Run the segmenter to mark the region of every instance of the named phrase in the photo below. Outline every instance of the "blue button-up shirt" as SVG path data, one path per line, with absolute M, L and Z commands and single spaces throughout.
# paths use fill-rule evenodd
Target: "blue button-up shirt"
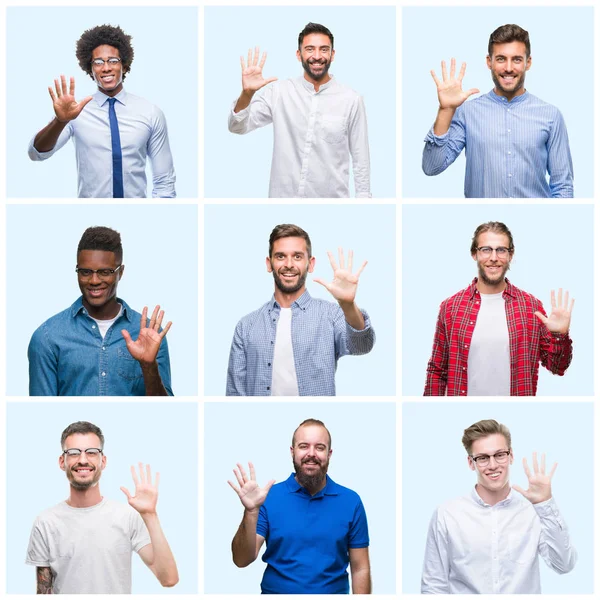
M 164 114 L 160 109 L 144 99 L 128 93 L 123 89 L 116 97 L 115 110 L 118 122 L 122 153 L 124 192 L 125 198 L 145 198 L 147 193 L 146 172 L 146 160 L 151 159 L 153 182 L 152 197 L 175 198 L 175 175 Z M 112 153 L 111 134 L 108 111 L 109 96 L 98 90 L 78 117 L 68 123 L 61 133 L 54 148 L 47 152 L 39 152 L 33 145 L 35 137 L 30 141 L 28 153 L 31 160 L 39 161 L 48 159 L 72 138 L 75 146 L 78 177 L 78 197 L 113 198 Z
M 126 329 L 134 340 L 139 336 L 141 314 L 133 310 L 122 300 L 118 299 L 123 308 L 121 316 L 110 326 L 103 340 L 96 323 L 88 314 L 80 297 L 71 307 L 47 320 L 34 332 L 28 348 L 29 368 L 29 392 L 31 396 L 145 396 L 145 386 L 140 363 L 132 357 L 127 349 L 121 330 Z M 157 357 L 159 372 L 167 394 L 172 395 L 169 357 L 167 342 L 165 337 L 161 343 Z
M 292 318 L 291 331 L 294 362 L 300 396 L 335 396 L 335 373 L 338 359 L 346 354 L 359 355 L 368 353 L 374 345 L 375 337 L 367 312 L 361 311 L 365 320 L 365 329 L 355 330 L 346 321 L 343 311 L 337 303 L 311 297 L 306 290 L 292 305 Z M 257 310 L 241 319 L 236 327 L 230 352 L 226 392 L 226 396 L 270 396 L 273 371 L 273 361 L 277 326 L 280 314 L 280 306 L 274 298 Z
M 455 112 L 449 131 L 441 136 L 434 135 L 432 128 L 425 139 L 422 166 L 426 175 L 438 175 L 453 163 L 464 147 L 466 154 L 466 168 L 464 190 L 465 197 L 482 198 L 573 198 L 573 169 L 566 127 L 560 111 L 555 107 L 526 92 L 510 101 L 492 91 L 487 94 L 463 103 Z
M 295 480 L 293 472 L 286 481 L 273 486 L 259 512 L 256 533 L 264 537 L 267 547 L 262 559 L 267 565 L 261 584 L 262 593 L 313 594 L 349 594 L 348 572 L 349 549 L 369 547 L 369 536 L 365 509 L 359 496 L 356 492 L 337 484 L 327 475 L 325 487 L 313 496 Z

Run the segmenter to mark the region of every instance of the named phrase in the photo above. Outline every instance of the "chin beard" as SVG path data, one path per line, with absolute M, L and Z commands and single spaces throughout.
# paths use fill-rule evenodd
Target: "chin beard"
M 286 285 L 285 283 L 279 276 L 275 270 L 273 270 L 273 275 L 276 287 L 284 294 L 291 294 L 296 292 L 300 290 L 305 284 L 308 272 L 308 270 L 303 274 L 299 277 L 297 283 L 294 285 Z
M 502 272 L 497 279 L 491 279 L 487 276 L 483 267 L 479 266 L 479 277 L 481 281 L 487 285 L 492 285 L 490 286 L 496 285 L 504 281 L 507 272 L 510 268 L 510 264 L 507 264 L 505 268 Z
M 316 81 L 320 81 L 325 78 L 329 70 L 331 63 L 330 61 L 325 63 L 323 66 L 323 70 L 321 74 L 317 75 L 312 72 L 310 68 L 312 66 L 306 61 L 302 61 L 302 65 L 307 75 Z
M 302 464 L 294 462 L 294 466 L 298 483 L 309 491 L 316 490 L 324 484 L 328 467 L 328 463 L 324 465 L 322 464 L 319 465 L 320 469 L 311 476 L 302 471 Z
M 500 79 L 494 74 L 492 74 L 492 78 L 495 85 L 498 89 L 503 91 L 507 93 L 515 94 L 524 87 L 525 79 L 524 74 L 520 76 L 517 85 L 512 89 L 508 89 L 504 88 L 502 83 Z

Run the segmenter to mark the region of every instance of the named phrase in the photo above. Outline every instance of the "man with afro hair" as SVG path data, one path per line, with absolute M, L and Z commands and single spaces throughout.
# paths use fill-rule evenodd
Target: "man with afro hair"
M 165 117 L 161 110 L 149 102 L 124 90 L 123 83 L 130 70 L 134 55 L 131 39 L 119 26 L 100 25 L 85 31 L 76 43 L 76 56 L 80 66 L 94 81 L 98 88 L 95 94 L 77 101 L 75 95 L 75 79 L 71 76 L 68 84 L 65 76 L 61 75 L 48 90 L 53 103 L 55 116 L 30 142 L 28 153 L 31 160 L 39 161 L 48 159 L 71 139 L 75 146 L 78 176 L 78 197 L 145 198 L 147 194 L 146 161 L 150 159 L 153 176 L 152 197 L 175 198 L 175 176 Z

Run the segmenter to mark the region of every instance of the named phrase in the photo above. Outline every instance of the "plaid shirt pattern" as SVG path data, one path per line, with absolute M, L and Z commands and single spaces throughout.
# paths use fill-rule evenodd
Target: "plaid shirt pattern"
M 292 344 L 299 396 L 335 396 L 335 374 L 338 358 L 347 355 L 361 355 L 370 352 L 375 342 L 375 334 L 368 315 L 364 310 L 365 329 L 355 330 L 346 322 L 344 314 L 338 303 L 314 298 L 306 290 L 292 305 Z M 271 396 L 274 350 L 280 307 L 274 298 L 257 310 L 241 319 L 236 326 L 230 352 L 226 391 L 226 396 Z
M 536 394 L 539 367 L 540 363 L 553 374 L 563 376 L 572 358 L 572 342 L 568 334 L 550 333 L 534 314 L 535 310 L 546 314 L 540 301 L 530 294 L 515 287 L 507 280 L 503 294 L 509 334 L 511 379 L 510 396 L 532 396 Z M 469 349 L 480 306 L 480 298 L 475 278 L 470 286 L 442 302 L 437 321 L 432 354 L 427 367 L 427 375 L 424 396 L 466 396 L 468 377 L 467 369 Z

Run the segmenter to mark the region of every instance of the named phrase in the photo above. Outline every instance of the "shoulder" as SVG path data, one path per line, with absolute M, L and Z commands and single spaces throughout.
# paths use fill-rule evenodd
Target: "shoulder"
M 268 312 L 272 304 L 272 300 L 271 299 L 259 308 L 247 314 L 240 319 L 237 324 L 236 330 L 240 330 L 245 331 L 252 327 L 253 324 L 263 315 Z
M 58 520 L 62 522 L 66 513 L 65 509 L 67 504 L 63 501 L 42 511 L 35 519 L 34 526 L 43 526 L 50 523 Z
M 535 306 L 541 306 L 542 302 L 533 295 L 511 284 L 511 294 L 520 302 L 528 305 Z
M 471 292 L 471 283 L 470 285 L 451 296 L 442 301 L 440 306 L 440 310 L 443 311 L 454 308 L 464 302 L 469 296 Z
M 354 504 L 363 503 L 358 493 L 351 489 L 334 482 L 331 482 L 336 493 L 345 500 Z
M 32 341 L 36 340 L 49 335 L 57 331 L 64 331 L 65 327 L 71 322 L 77 302 L 70 307 L 51 317 L 42 323 L 34 332 L 32 336 Z
M 446 501 L 439 505 L 435 510 L 434 515 L 438 521 L 444 521 L 449 518 L 453 518 L 461 514 L 468 512 L 474 505 L 473 501 L 467 496 L 461 496 Z

